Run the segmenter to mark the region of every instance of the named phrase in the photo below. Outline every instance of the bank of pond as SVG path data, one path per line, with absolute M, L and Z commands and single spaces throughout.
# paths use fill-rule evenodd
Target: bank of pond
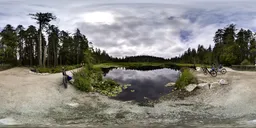
M 151 101 L 157 101 L 161 97 L 174 91 L 181 88 L 174 86 L 165 86 L 169 83 L 174 83 L 180 78 L 181 74 L 181 69 L 186 68 L 191 68 L 195 69 L 195 65 L 190 65 L 182 67 L 177 65 L 170 64 L 154 65 L 145 65 L 138 64 L 128 65 L 124 66 L 119 64 L 119 66 L 115 65 L 97 66 L 91 69 L 96 71 L 92 72 L 88 70 L 84 70 L 82 74 L 81 72 L 74 75 L 75 80 L 74 85 L 80 90 L 88 92 L 97 92 L 110 97 L 117 100 L 126 101 L 134 101 L 140 103 Z M 101 79 L 98 75 L 92 75 L 97 74 L 97 70 L 103 74 Z M 93 76 L 92 78 L 89 76 Z
M 107 63 L 103 64 L 99 64 L 92 67 L 85 66 L 79 71 L 73 74 L 74 83 L 73 84 L 77 89 L 86 92 L 97 92 L 101 94 L 117 100 L 126 101 L 133 101 L 137 102 L 142 103 L 149 100 L 152 101 L 156 101 L 161 97 L 172 92 L 177 89 L 181 89 L 175 86 L 171 86 L 165 87 L 169 83 L 175 83 L 181 75 L 181 69 L 186 68 L 190 68 L 195 69 L 196 65 L 190 64 L 184 64 L 162 63 Z M 42 73 L 46 72 L 53 73 L 60 72 L 61 66 L 56 68 L 36 68 L 35 71 Z M 66 70 L 70 70 L 82 67 L 79 65 L 74 66 L 65 66 Z M 181 81 L 186 81 L 185 79 Z M 182 84 L 182 82 L 178 82 Z

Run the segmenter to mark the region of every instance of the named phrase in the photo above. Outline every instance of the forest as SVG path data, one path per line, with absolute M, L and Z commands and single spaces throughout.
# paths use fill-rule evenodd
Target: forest
M 37 30 L 36 26 L 31 25 L 26 28 L 21 25 L 15 27 L 9 24 L 4 27 L 0 33 L 0 63 L 27 66 L 40 66 L 49 67 L 61 65 L 74 65 L 84 63 L 85 52 L 89 51 L 94 58 L 94 62 L 102 62 L 99 60 L 109 60 L 109 55 L 104 51 L 90 47 L 88 46 L 92 43 L 87 40 L 86 36 L 81 33 L 79 29 L 78 29 L 72 34 L 64 30 L 60 30 L 57 26 L 49 24 L 50 20 L 55 20 L 56 18 L 53 14 L 49 13 L 38 13 L 29 15 L 34 19 L 35 19 L 39 26 Z
M 236 29 L 236 25 L 232 24 L 231 24 L 226 27 L 222 29 L 218 29 L 215 34 L 213 38 L 215 45 L 213 48 L 210 46 L 207 48 L 203 47 L 202 45 L 198 45 L 198 49 L 192 48 L 188 48 L 188 50 L 184 52 L 181 56 L 172 58 L 171 60 L 172 62 L 181 63 L 187 63 L 208 64 L 213 64 L 211 63 L 219 64 L 228 65 L 226 66 L 235 65 L 248 65 L 253 64 L 255 63 L 256 51 L 256 38 L 255 33 L 248 29 L 248 30 L 242 28 L 239 30 Z
M 94 64 L 112 62 L 168 62 L 179 63 L 202 64 L 210 64 L 214 63 L 227 65 L 254 64 L 256 55 L 256 40 L 255 33 L 250 30 L 246 30 L 242 28 L 238 31 L 236 25 L 232 24 L 217 30 L 213 38 L 215 44 L 214 47 L 210 46 L 207 48 L 199 44 L 197 49 L 193 48 L 190 48 L 181 55 L 170 59 L 145 55 L 135 56 L 128 56 L 119 58 L 110 56 L 106 51 L 91 47 L 92 42 L 88 41 L 86 36 L 81 33 L 78 28 L 73 34 L 60 29 L 56 26 L 49 23 L 57 18 L 51 13 L 37 13 L 28 15 L 37 22 L 38 27 L 31 25 L 26 28 L 21 25 L 15 27 L 9 24 L 8 24 L 0 31 L 0 63 L 24 66 L 54 67 L 60 65 L 77 65 L 83 63 L 87 60 Z
M 117 58 L 112 57 L 103 50 L 91 47 L 89 45 L 93 43 L 87 40 L 86 36 L 81 33 L 78 28 L 73 34 L 63 30 L 61 30 L 56 26 L 49 23 L 57 18 L 51 13 L 37 13 L 35 14 L 29 14 L 31 18 L 35 20 L 38 25 L 38 30 L 36 26 L 31 25 L 26 28 L 22 25 L 14 26 L 8 24 L 4 27 L 0 33 L 0 63 L 16 65 L 23 66 L 31 66 L 54 67 L 60 65 L 75 65 L 79 64 L 84 63 L 85 57 L 90 58 L 90 62 L 96 64 L 96 63 L 115 62 L 163 62 L 168 60 L 163 58 L 150 56 L 136 56 Z

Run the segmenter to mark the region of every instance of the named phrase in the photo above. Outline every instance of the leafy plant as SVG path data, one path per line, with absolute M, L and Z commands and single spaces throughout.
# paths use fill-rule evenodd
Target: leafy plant
M 242 61 L 241 64 L 242 65 L 251 65 L 250 61 L 249 61 L 246 59 Z
M 82 91 L 89 92 L 97 92 L 104 95 L 112 97 L 118 95 L 121 91 L 122 93 L 122 86 L 113 80 L 109 79 L 103 79 L 102 72 L 100 69 L 89 69 L 85 67 L 83 69 L 76 73 L 74 73 L 74 80 L 75 78 L 74 84 L 76 88 Z
M 178 80 L 176 82 L 175 86 L 180 89 L 182 89 L 188 85 L 191 84 L 197 84 L 198 82 L 197 78 L 192 74 L 188 68 L 184 68 L 186 69 L 183 69 L 182 73 Z

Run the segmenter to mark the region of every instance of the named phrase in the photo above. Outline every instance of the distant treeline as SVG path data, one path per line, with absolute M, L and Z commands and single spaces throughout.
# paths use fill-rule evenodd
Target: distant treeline
M 4 27 L 0 33 L 0 63 L 28 66 L 47 66 L 49 67 L 61 65 L 74 65 L 83 63 L 87 60 L 93 63 L 116 62 L 164 62 L 168 60 L 159 57 L 147 56 L 133 56 L 129 57 L 117 58 L 112 57 L 103 50 L 93 48 L 88 46 L 92 43 L 87 40 L 86 36 L 81 33 L 79 29 L 78 29 L 72 34 L 66 31 L 60 30 L 57 26 L 49 24 L 51 20 L 55 20 L 57 18 L 51 13 L 41 13 L 30 14 L 34 20 L 35 19 L 39 26 L 38 28 L 35 26 L 31 25 L 26 28 L 21 25 L 15 27 L 9 24 Z
M 104 51 L 99 50 L 101 49 L 96 49 L 93 54 L 94 54 L 95 58 L 98 58 L 96 59 L 95 59 L 95 63 L 99 63 L 116 62 L 167 62 L 171 60 L 169 59 L 167 59 L 159 57 L 144 55 L 132 56 L 120 57 L 122 58 L 113 57 L 109 55 Z
M 183 63 L 194 63 L 209 64 L 214 63 L 228 65 L 232 65 L 247 64 L 249 63 L 254 64 L 256 55 L 256 40 L 255 33 L 250 30 L 240 29 L 237 33 L 236 25 L 232 24 L 222 29 L 217 30 L 213 39 L 215 45 L 212 49 L 211 46 L 205 48 L 201 45 L 199 45 L 197 49 L 192 49 L 190 48 L 184 53 L 181 56 L 172 58 L 171 60 L 172 62 Z
M 137 56 L 131 56 L 120 58 L 112 58 L 112 60 L 110 61 L 115 62 L 165 62 L 170 61 L 169 59 L 165 59 L 160 57 L 150 56 L 144 55 L 141 55 Z

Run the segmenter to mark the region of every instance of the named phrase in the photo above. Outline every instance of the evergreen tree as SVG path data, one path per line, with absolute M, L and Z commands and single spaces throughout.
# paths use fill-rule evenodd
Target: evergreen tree
M 44 28 L 48 25 L 50 24 L 48 23 L 52 20 L 54 20 L 57 18 L 51 13 L 42 13 L 41 12 L 34 14 L 29 14 L 33 17 L 31 18 L 34 19 L 38 22 L 36 23 L 39 24 L 39 58 L 38 56 L 39 62 L 39 66 L 43 66 L 41 65 L 45 66 L 46 52 L 45 50 L 47 49 L 44 47 L 44 57 L 42 60 L 42 56 L 43 52 L 42 51 L 43 47 L 42 49 L 43 44 L 42 37 L 42 32 Z

